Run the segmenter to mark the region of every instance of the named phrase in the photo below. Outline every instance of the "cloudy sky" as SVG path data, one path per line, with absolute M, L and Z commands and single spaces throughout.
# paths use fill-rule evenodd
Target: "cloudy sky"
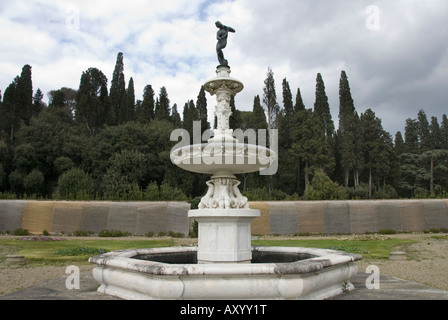
M 230 34 L 228 46 L 224 51 L 232 70 L 232 76 L 244 83 L 246 89 L 236 97 L 237 108 L 251 111 L 254 95 L 262 95 L 267 69 L 271 67 L 275 76 L 278 101 L 282 102 L 282 79 L 287 78 L 295 98 L 296 90 L 300 88 L 307 108 L 312 108 L 314 103 L 316 74 L 321 73 L 325 83 L 335 124 L 338 124 L 338 88 L 341 69 L 347 72 L 357 111 L 361 113 L 370 108 L 382 119 L 384 128 L 392 134 L 403 129 L 407 118 L 416 118 L 419 109 L 424 109 L 429 117 L 448 114 L 448 0 L 346 0 L 342 1 L 326 0 L 131 0 L 124 1 L 108 0 L 20 0 L 8 1 L 0 0 L 0 91 L 4 91 L 25 64 L 33 66 L 33 88 L 45 92 L 63 87 L 78 88 L 81 74 L 90 67 L 99 68 L 108 78 L 110 83 L 118 52 L 124 53 L 126 83 L 133 76 L 137 99 L 141 99 L 144 87 L 150 83 L 157 92 L 164 85 L 167 89 L 171 104 L 177 103 L 181 112 L 184 103 L 191 99 L 196 100 L 201 85 L 213 76 L 218 63 L 215 50 L 217 30 L 213 23 L 218 20 L 236 30 L 236 34 Z M 210 114 L 214 108 L 215 98 L 207 95 Z

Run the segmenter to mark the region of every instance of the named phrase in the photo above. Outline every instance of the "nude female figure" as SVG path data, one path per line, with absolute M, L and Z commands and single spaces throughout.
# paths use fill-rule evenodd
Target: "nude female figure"
M 228 66 L 228 61 L 224 58 L 224 54 L 222 50 L 227 46 L 228 31 L 233 33 L 237 32 L 232 28 L 224 25 L 220 22 L 218 20 L 215 24 L 217 28 L 219 28 L 218 32 L 217 33 L 217 38 L 218 42 L 216 48 L 218 58 L 220 65 L 224 66 Z

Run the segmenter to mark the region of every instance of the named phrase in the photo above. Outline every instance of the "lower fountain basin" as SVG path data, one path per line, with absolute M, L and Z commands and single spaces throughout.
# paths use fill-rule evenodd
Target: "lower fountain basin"
M 93 276 L 100 285 L 98 292 L 130 300 L 162 299 L 167 300 L 233 300 L 256 299 L 260 300 L 287 299 L 325 299 L 335 296 L 353 288 L 349 280 L 357 273 L 356 261 L 362 259 L 360 255 L 325 249 L 278 247 L 252 247 L 253 258 L 250 264 L 229 263 L 225 264 L 196 264 L 197 247 L 181 247 L 179 248 L 160 248 L 117 251 L 90 258 L 89 262 L 97 265 L 93 271 Z

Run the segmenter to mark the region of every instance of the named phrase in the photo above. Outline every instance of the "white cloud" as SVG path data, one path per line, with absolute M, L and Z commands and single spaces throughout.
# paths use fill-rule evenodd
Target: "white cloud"
M 245 90 L 236 97 L 237 107 L 246 110 L 251 110 L 255 94 L 262 96 L 263 83 L 268 66 L 274 70 L 278 100 L 281 104 L 281 81 L 286 77 L 289 81 L 294 98 L 299 86 L 307 107 L 313 107 L 316 73 L 322 73 L 332 109 L 333 119 L 337 125 L 339 76 L 342 69 L 347 71 L 355 103 L 359 113 L 371 107 L 383 121 L 384 127 L 392 133 L 403 128 L 407 117 L 415 118 L 417 109 L 424 108 L 429 116 L 443 114 L 447 97 L 444 87 L 448 79 L 448 31 L 444 26 L 448 17 L 448 2 L 436 0 L 381 0 L 374 2 L 347 0 L 342 4 L 336 1 L 256 0 L 221 1 L 201 0 L 184 0 L 72 1 L 17 0 L 0 3 L 0 49 L 2 53 L 0 87 L 4 91 L 25 64 L 33 65 L 33 89 L 41 88 L 44 93 L 63 86 L 78 88 L 81 73 L 91 67 L 100 68 L 110 81 L 118 52 L 124 52 L 126 81 L 134 77 L 137 98 L 141 98 L 145 86 L 150 83 L 157 93 L 161 86 L 166 86 L 172 104 L 177 103 L 180 111 L 188 99 L 196 100 L 201 84 L 213 76 L 217 62 L 215 49 L 217 31 L 213 23 L 218 20 L 235 28 L 237 33 L 229 35 L 229 43 L 224 52 L 232 68 L 232 76 L 244 82 Z M 372 4 L 379 9 L 379 28 L 370 31 L 366 26 L 367 7 Z M 215 99 L 207 95 L 210 114 L 215 104 Z

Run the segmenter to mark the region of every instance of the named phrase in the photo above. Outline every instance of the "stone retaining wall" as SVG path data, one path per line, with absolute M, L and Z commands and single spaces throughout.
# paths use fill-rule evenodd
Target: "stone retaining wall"
M 407 231 L 422 231 L 432 229 L 448 228 L 448 200 L 380 200 L 378 201 L 312 201 L 290 202 L 250 202 L 250 208 L 260 210 L 261 216 L 252 222 L 252 234 L 257 235 L 310 233 L 345 234 L 373 232 L 384 230 Z M 155 233 L 173 231 L 187 235 L 190 225 L 188 217 L 189 204 L 181 202 L 79 202 L 57 201 L 17 201 L 1 200 L 0 205 L 0 231 L 12 231 L 19 228 L 27 229 L 32 233 L 40 234 L 44 230 L 51 232 L 71 232 L 80 230 L 98 232 L 102 230 L 119 230 L 136 234 L 145 234 L 151 231 Z
M 189 223 L 187 213 L 190 208 L 190 204 L 181 202 L 77 202 L 55 201 L 0 201 L 0 231 L 13 231 L 19 228 L 27 229 L 31 233 L 41 234 L 43 230 L 54 232 L 92 231 L 97 233 L 102 230 L 118 230 L 135 234 L 145 234 L 149 232 L 159 233 L 171 231 L 188 235 Z
M 252 225 L 252 235 L 281 234 L 316 233 L 339 234 L 358 234 L 368 232 L 378 232 L 382 230 L 409 231 L 422 231 L 432 229 L 448 228 L 448 200 L 380 200 L 376 201 L 314 201 L 292 202 L 251 202 L 250 207 L 261 211 L 261 217 L 254 221 Z

